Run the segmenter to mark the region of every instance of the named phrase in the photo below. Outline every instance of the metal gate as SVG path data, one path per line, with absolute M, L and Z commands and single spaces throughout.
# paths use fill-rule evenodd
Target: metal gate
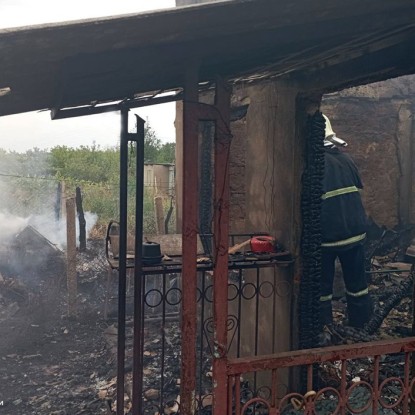
M 128 134 L 127 109 L 122 112 L 121 151 L 119 282 L 118 329 L 117 415 L 124 415 L 126 343 L 125 306 L 127 264 L 127 195 L 128 143 L 133 140 L 137 143 L 135 255 L 134 264 L 134 322 L 132 330 L 133 346 L 132 415 L 171 413 L 186 415 L 201 413 L 206 408 L 215 415 L 258 415 L 330 413 L 375 413 L 408 413 L 410 402 L 413 398 L 414 381 L 411 375 L 411 355 L 415 350 L 415 338 L 320 349 L 314 349 L 245 358 L 228 358 L 229 345 L 238 329 L 228 329 L 234 320 L 228 311 L 229 288 L 229 159 L 231 135 L 230 130 L 230 93 L 223 81 L 217 78 L 214 105 L 199 104 L 197 71 L 192 67 L 186 75 L 183 99 L 183 181 L 182 256 L 179 268 L 157 270 L 159 286 L 148 289 L 152 272 L 144 271 L 141 262 L 142 238 L 143 152 L 144 128 L 143 120 L 137 118 L 138 134 Z M 144 379 L 146 336 L 148 332 L 145 317 L 147 311 L 158 312 L 163 346 L 166 340 L 164 336 L 168 318 L 181 318 L 175 323 L 180 335 L 178 343 L 170 344 L 170 349 L 162 348 L 159 372 L 162 392 L 165 388 L 165 353 L 177 354 L 177 363 L 180 367 L 180 398 L 168 403 L 163 393 L 157 395 L 158 402 L 151 413 L 145 406 L 145 388 Z M 215 122 L 214 157 L 214 177 L 212 255 L 214 264 L 208 269 L 201 269 L 197 264 L 198 211 L 198 123 L 201 119 Z M 200 391 L 201 355 L 204 341 L 211 352 L 212 360 L 210 402 L 205 406 Z M 320 388 L 315 382 L 315 374 L 333 373 L 332 386 Z M 352 364 L 357 359 L 364 360 L 368 375 L 364 377 L 354 373 Z M 394 359 L 399 369 L 395 374 L 385 373 L 384 359 Z M 298 375 L 300 367 L 305 367 L 307 375 L 305 390 L 298 390 Z M 204 302 L 212 304 L 211 315 L 201 317 L 205 311 Z M 253 287 L 259 298 L 261 289 L 259 283 Z M 365 398 L 356 404 L 356 394 Z M 240 295 L 244 291 L 241 285 L 236 290 Z M 261 267 L 257 267 L 258 282 Z M 241 267 L 235 270 L 241 274 Z

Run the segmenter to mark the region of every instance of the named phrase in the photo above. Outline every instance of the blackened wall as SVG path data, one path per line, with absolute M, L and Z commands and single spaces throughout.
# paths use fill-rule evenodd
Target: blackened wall
M 351 154 L 359 168 L 364 184 L 363 198 L 368 213 L 378 225 L 393 227 L 399 224 L 413 223 L 415 219 L 415 203 L 413 192 L 415 175 L 414 166 L 414 150 L 413 141 L 415 137 L 414 119 L 415 103 L 415 76 L 412 75 L 350 89 L 324 96 L 321 109 L 330 119 L 334 130 L 338 136 L 346 140 L 349 144 L 346 150 Z

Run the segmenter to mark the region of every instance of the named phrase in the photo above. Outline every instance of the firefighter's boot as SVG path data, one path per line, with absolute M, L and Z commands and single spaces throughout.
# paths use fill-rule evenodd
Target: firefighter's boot
M 321 301 L 320 299 L 320 324 L 322 327 L 333 324 L 332 307 L 332 302 L 331 300 Z
M 373 305 L 369 294 L 365 294 L 365 295 L 357 297 L 347 295 L 348 324 L 350 326 L 358 328 L 363 328 L 369 321 L 372 316 L 373 312 Z

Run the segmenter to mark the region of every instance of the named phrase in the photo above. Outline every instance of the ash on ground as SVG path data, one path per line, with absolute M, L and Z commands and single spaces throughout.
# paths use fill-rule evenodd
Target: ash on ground
M 67 318 L 65 263 L 64 254 L 49 243 L 38 233 L 28 229 L 10 244 L 1 248 L 0 283 L 0 382 L 0 413 L 10 415 L 32 415 L 46 414 L 55 415 L 108 414 L 109 405 L 102 392 L 114 377 L 116 369 L 112 354 L 108 350 L 103 333 L 108 325 L 102 320 L 102 290 L 106 276 L 106 267 L 102 241 L 88 241 L 87 251 L 78 255 L 77 265 L 78 277 L 78 318 Z

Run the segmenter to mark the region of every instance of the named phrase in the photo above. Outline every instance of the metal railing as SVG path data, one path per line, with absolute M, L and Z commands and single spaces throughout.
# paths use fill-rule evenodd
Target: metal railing
M 393 339 L 384 341 L 297 351 L 258 357 L 233 359 L 228 360 L 228 414 L 242 415 L 267 414 L 271 415 L 288 414 L 355 414 L 368 413 L 376 415 L 380 413 L 391 413 L 408 414 L 411 402 L 415 400 L 414 386 L 415 382 L 411 366 L 411 356 L 415 349 L 415 337 L 403 339 Z M 296 370 L 306 366 L 307 376 L 307 391 L 299 391 L 291 384 Z M 261 387 L 253 387 L 249 379 L 254 374 L 267 375 L 268 381 Z M 318 381 L 316 385 L 316 372 Z
M 143 340 L 142 352 L 143 356 L 143 400 L 142 405 L 144 414 L 165 413 L 166 409 L 179 404 L 181 369 L 181 350 L 183 342 L 188 341 L 181 336 L 180 318 L 182 298 L 182 288 L 186 281 L 186 276 L 182 275 L 180 265 L 143 268 L 144 304 L 142 330 L 139 335 Z M 291 303 L 291 286 L 289 282 L 279 277 L 276 264 L 268 261 L 230 264 L 228 288 L 229 315 L 227 317 L 228 343 L 228 354 L 235 357 L 257 355 L 264 350 L 272 352 L 273 342 L 283 323 L 276 320 L 274 311 L 277 302 L 282 300 Z M 197 333 L 196 388 L 195 405 L 199 413 L 204 413 L 212 403 L 212 366 L 214 350 L 213 333 L 213 276 L 211 264 L 198 266 L 197 281 Z M 267 321 L 268 331 L 267 342 L 259 333 L 258 328 L 265 315 L 272 316 Z M 132 336 L 132 327 L 127 327 L 127 368 L 129 365 L 130 347 Z

